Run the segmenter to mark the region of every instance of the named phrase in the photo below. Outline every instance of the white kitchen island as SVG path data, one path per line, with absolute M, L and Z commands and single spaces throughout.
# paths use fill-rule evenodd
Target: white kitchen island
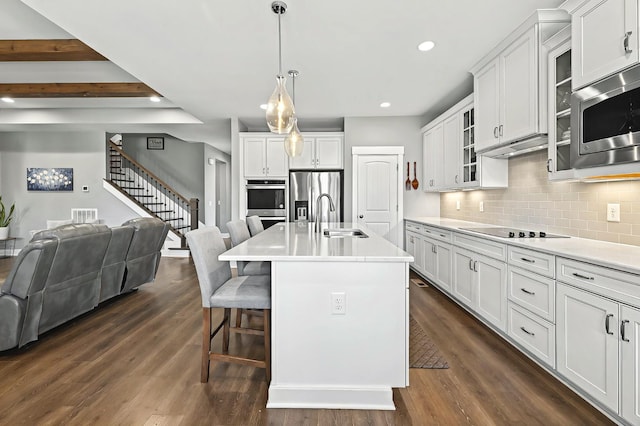
M 278 224 L 224 253 L 218 259 L 228 261 L 259 260 L 272 262 L 271 314 L 272 322 L 272 375 L 267 404 L 267 408 L 300 408 L 395 409 L 391 388 L 408 386 L 409 317 L 408 264 L 414 259 L 411 255 L 363 227 L 346 223 L 330 226 L 330 228 L 361 228 L 369 237 L 328 238 L 313 231 L 313 224 L 301 223 Z

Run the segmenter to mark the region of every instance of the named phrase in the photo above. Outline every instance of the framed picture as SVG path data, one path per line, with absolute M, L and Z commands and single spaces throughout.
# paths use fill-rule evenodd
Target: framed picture
M 27 191 L 73 191 L 73 168 L 27 168 Z
M 164 148 L 164 138 L 162 137 L 147 137 L 147 149 L 150 150 L 163 150 Z

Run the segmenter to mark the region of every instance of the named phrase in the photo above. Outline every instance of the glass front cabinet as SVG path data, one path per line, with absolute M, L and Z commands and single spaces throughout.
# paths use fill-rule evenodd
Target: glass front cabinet
M 462 111 L 462 131 L 463 135 L 462 152 L 462 180 L 463 186 L 472 186 L 475 184 L 479 184 L 476 177 L 477 167 L 477 160 L 474 141 L 474 109 L 472 105 Z
M 570 27 L 566 27 L 547 41 L 549 70 L 548 75 L 549 91 L 548 98 L 549 102 L 548 109 L 549 116 L 548 141 L 548 153 L 547 168 L 549 180 L 563 180 L 575 178 L 574 172 L 570 165 L 570 144 L 571 136 L 570 117 L 571 79 L 571 37 Z

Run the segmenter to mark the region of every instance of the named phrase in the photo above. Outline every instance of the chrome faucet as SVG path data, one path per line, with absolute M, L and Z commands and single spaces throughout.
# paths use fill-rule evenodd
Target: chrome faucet
M 328 193 L 323 193 L 318 196 L 316 201 L 315 218 L 315 232 L 320 234 L 321 230 L 321 210 L 320 212 L 321 206 L 321 200 L 323 197 L 327 197 L 329 201 L 329 207 L 331 212 L 335 211 L 335 206 L 333 201 L 331 197 Z

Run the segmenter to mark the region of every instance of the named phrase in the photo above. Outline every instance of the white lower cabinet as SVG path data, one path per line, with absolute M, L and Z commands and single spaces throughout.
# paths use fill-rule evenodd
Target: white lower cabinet
M 452 249 L 450 244 L 445 243 L 429 238 L 423 237 L 422 242 L 424 261 L 424 273 L 427 278 L 449 292 L 451 285 L 451 255 Z
M 466 304 L 480 316 L 502 331 L 506 331 L 507 306 L 507 265 L 503 262 L 459 247 L 453 246 L 452 283 L 452 293 L 461 301 Z
M 425 272 L 424 271 L 424 266 L 423 245 L 421 237 L 418 233 L 411 231 L 406 231 L 406 250 L 414 257 L 414 261 L 411 265 L 414 269 L 421 273 Z
M 512 302 L 508 302 L 508 327 L 507 332 L 509 336 L 540 360 L 552 368 L 555 368 L 555 357 L 556 353 L 555 348 L 556 339 L 555 330 L 555 325 L 536 316 Z
M 623 305 L 622 304 L 620 309 L 621 329 L 620 343 L 621 351 L 621 369 L 620 373 L 621 379 L 621 414 L 623 418 L 635 425 L 640 425 L 640 310 Z

